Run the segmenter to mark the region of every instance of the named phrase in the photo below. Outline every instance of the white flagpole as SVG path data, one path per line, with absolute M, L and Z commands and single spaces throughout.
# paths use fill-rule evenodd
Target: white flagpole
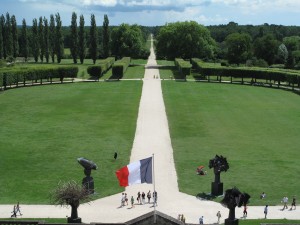
M 156 223 L 156 207 L 157 199 L 157 195 L 155 187 L 155 180 L 154 165 L 154 153 L 153 155 L 153 159 L 152 157 L 153 165 L 152 163 L 153 175 L 153 184 L 154 192 L 152 193 L 155 193 L 155 196 L 153 196 L 154 206 L 154 223 Z

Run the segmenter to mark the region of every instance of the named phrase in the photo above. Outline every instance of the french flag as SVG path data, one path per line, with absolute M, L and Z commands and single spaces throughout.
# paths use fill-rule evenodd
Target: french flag
M 119 181 L 120 186 L 126 187 L 127 186 L 134 184 L 148 183 L 152 183 L 152 157 L 148 157 L 150 158 L 143 159 L 136 162 L 131 163 L 128 165 L 116 171 L 116 175 Z

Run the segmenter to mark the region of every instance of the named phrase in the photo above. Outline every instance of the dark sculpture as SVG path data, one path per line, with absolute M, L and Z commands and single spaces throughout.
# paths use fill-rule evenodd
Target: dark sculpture
M 95 170 L 98 168 L 96 164 L 93 162 L 85 158 L 82 157 L 77 159 L 80 165 L 82 165 L 84 168 L 84 173 L 86 176 L 87 177 L 83 178 L 82 183 L 83 187 L 87 190 L 89 194 L 93 194 L 94 192 L 94 182 L 93 177 L 89 176 L 91 175 L 91 171 L 92 169 Z
M 243 205 L 244 205 L 248 204 L 250 197 L 250 195 L 246 193 L 241 193 L 238 188 L 234 187 L 234 188 L 226 190 L 225 193 L 225 195 L 221 203 L 223 206 L 228 208 L 229 210 L 229 216 L 226 220 L 225 218 L 225 225 L 237 225 L 238 223 L 238 219 L 235 218 L 235 208 L 236 206 L 240 207 Z
M 229 168 L 229 166 L 226 159 L 222 155 L 220 156 L 216 155 L 215 158 L 214 158 L 209 161 L 209 168 L 214 168 L 215 180 L 216 181 L 212 182 L 211 194 L 216 196 L 224 194 L 223 193 L 223 183 L 220 182 L 220 173 L 224 171 L 226 172 Z
M 89 202 L 91 199 L 89 194 L 87 190 L 80 185 L 74 181 L 69 181 L 67 182 L 60 182 L 56 188 L 51 192 L 51 199 L 50 199 L 52 204 L 64 206 L 71 206 L 71 216 L 67 218 L 68 223 L 81 223 L 81 218 L 78 217 L 78 208 L 81 203 Z

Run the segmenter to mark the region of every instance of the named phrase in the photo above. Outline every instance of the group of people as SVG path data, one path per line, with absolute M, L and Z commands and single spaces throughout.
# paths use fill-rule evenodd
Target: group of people
M 179 214 L 177 219 L 183 223 L 184 225 L 185 223 L 185 219 L 186 221 L 184 214 Z
M 18 212 L 21 217 L 23 215 L 20 210 L 20 206 L 18 201 L 17 205 L 14 205 L 12 213 L 11 218 L 14 217 L 16 218 L 17 216 L 17 214 Z
M 288 197 L 286 196 L 285 195 L 281 201 L 282 204 L 283 202 L 283 206 L 282 211 L 286 209 L 288 209 Z M 296 196 L 293 196 L 291 206 L 289 210 L 294 210 L 292 209 L 296 210 Z M 268 206 L 267 204 L 264 208 L 265 219 L 266 217 L 267 219 L 268 210 Z M 260 199 L 265 199 L 266 197 L 266 193 L 264 192 L 262 192 L 260 196 Z
M 137 203 L 138 204 L 142 205 L 146 204 L 146 196 L 149 204 L 152 197 L 153 197 L 153 205 L 157 205 L 157 191 L 154 191 L 152 194 L 150 190 L 149 190 L 146 195 L 145 192 L 142 192 L 141 194 L 140 190 L 137 194 L 137 199 L 136 197 Z M 121 200 L 121 207 L 122 207 L 129 204 L 128 203 L 129 199 L 128 198 L 127 193 L 122 193 Z M 131 204 L 131 207 L 134 208 L 135 204 L 135 199 L 132 195 L 130 200 Z
M 283 207 L 282 211 L 286 209 L 288 209 L 288 205 L 287 207 L 288 203 L 288 197 L 286 196 L 284 196 L 281 202 L 284 204 Z M 293 207 L 295 211 L 296 209 L 296 198 L 294 195 L 293 197 L 290 210 L 293 210 Z

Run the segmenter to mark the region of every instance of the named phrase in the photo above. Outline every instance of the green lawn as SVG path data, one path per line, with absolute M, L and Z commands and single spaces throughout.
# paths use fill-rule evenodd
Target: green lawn
M 49 203 L 49 191 L 53 189 L 60 180 L 74 180 L 80 183 L 84 176 L 83 169 L 77 161 L 77 157 L 85 157 L 92 160 L 98 165 L 99 169 L 92 172 L 95 182 L 96 198 L 107 196 L 122 191 L 115 176 L 115 171 L 128 163 L 135 132 L 138 109 L 142 86 L 142 82 L 138 81 L 108 83 L 104 82 L 41 86 L 28 88 L 22 88 L 1 92 L 0 97 L 0 105 L 1 111 L 0 122 L 1 126 L 0 133 L 0 169 L 1 173 L 0 204 L 7 204 L 19 201 L 25 204 Z M 114 163 L 113 154 L 117 150 L 119 154 L 118 160 Z
M 299 178 L 300 170 L 299 162 L 300 154 L 299 150 L 300 142 L 300 99 L 298 95 L 286 91 L 248 86 L 189 82 L 180 83 L 174 82 L 163 82 L 162 84 L 174 152 L 174 158 L 178 175 L 180 191 L 193 195 L 211 192 L 211 183 L 214 178 L 213 171 L 208 168 L 208 161 L 217 154 L 227 157 L 230 167 L 228 171 L 221 174 L 221 179 L 224 183 L 224 190 L 237 186 L 240 190 L 248 193 L 252 196 L 250 200 L 252 205 L 263 205 L 267 203 L 271 205 L 280 204 L 283 195 L 288 195 L 291 199 L 292 195 L 300 196 L 300 182 Z M 208 172 L 208 176 L 197 176 L 195 170 L 198 165 L 205 165 Z M 261 201 L 258 196 L 263 191 L 267 193 L 267 199 Z M 217 202 L 223 198 L 216 198 Z

